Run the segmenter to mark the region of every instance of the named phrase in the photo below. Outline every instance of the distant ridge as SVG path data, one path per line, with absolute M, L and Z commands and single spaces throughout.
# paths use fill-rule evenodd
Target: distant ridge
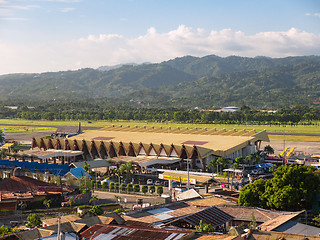
M 98 99 L 105 98 L 109 101 L 124 103 L 136 103 L 138 107 L 195 107 L 206 108 L 214 106 L 243 105 L 264 108 L 271 108 L 286 107 L 301 104 L 312 105 L 313 102 L 320 102 L 320 56 L 305 56 L 281 58 L 272 58 L 260 56 L 253 58 L 233 56 L 221 57 L 213 55 L 202 57 L 186 56 L 155 64 L 123 64 L 112 66 L 106 66 L 96 69 L 86 68 L 74 71 L 65 71 L 36 74 L 13 74 L 0 76 L 0 101 L 7 102 L 22 101 L 20 102 L 34 101 L 43 102 L 72 100 L 77 101 L 85 101 L 89 99 Z

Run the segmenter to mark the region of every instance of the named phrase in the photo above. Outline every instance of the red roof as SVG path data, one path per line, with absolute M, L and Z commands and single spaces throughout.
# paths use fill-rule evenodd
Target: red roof
M 12 177 L 1 181 L 0 188 L 0 193 L 10 193 L 14 192 L 18 193 L 35 192 L 41 192 L 39 191 L 46 192 L 61 192 L 61 187 L 57 185 L 45 182 L 28 177 L 24 176 L 21 176 L 17 177 Z
M 118 240 L 122 239 L 137 240 L 144 240 L 142 239 L 151 240 L 173 239 L 175 240 L 184 239 L 194 233 L 192 231 L 170 230 L 159 229 L 148 227 L 129 226 L 113 225 L 107 225 L 97 224 L 87 229 L 80 234 L 83 239 L 94 239 L 100 235 L 99 239 L 109 239 Z

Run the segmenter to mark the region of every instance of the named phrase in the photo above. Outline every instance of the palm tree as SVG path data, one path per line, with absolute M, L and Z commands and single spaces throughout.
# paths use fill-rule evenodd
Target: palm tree
M 51 200 L 47 199 L 46 198 L 43 202 L 43 205 L 47 208 L 49 209 L 52 202 Z
M 5 137 L 3 133 L 3 132 L 0 131 L 0 145 L 5 142 Z
M 67 202 L 67 203 L 71 208 L 72 205 L 75 201 L 74 197 L 73 196 L 69 198 Z
M 216 160 L 211 160 L 208 165 L 208 169 L 211 169 L 212 171 L 213 173 L 216 167 L 217 167 L 217 163 Z M 218 173 L 218 168 L 217 171 Z
M 124 164 L 122 164 L 118 170 L 121 175 L 125 172 L 126 174 L 126 179 L 128 182 L 129 175 L 129 173 L 130 175 L 133 169 L 133 164 L 135 164 L 131 161 L 129 162 L 128 162 Z
M 5 156 L 5 152 L 6 151 L 2 150 L 0 152 L 0 159 L 3 159 Z
M 95 204 L 99 199 L 97 195 L 92 195 L 90 200 L 89 201 L 90 205 L 93 201 L 93 205 L 95 205 Z
M 266 145 L 264 149 L 265 152 L 269 155 L 274 154 L 274 150 L 270 145 Z
M 245 159 L 247 163 L 247 164 L 252 165 L 253 163 L 254 157 L 252 155 L 248 155 L 248 157 L 247 155 Z

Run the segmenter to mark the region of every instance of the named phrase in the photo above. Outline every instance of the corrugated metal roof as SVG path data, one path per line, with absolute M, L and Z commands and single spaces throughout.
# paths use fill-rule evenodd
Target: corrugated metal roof
M 85 239 L 97 239 L 95 240 L 102 239 L 100 240 L 108 239 L 112 239 L 117 240 L 121 239 L 138 240 L 146 239 L 155 240 L 155 239 L 160 240 L 176 240 L 183 239 L 194 234 L 192 231 L 170 230 L 166 230 L 147 227 L 130 226 L 112 225 L 95 225 L 81 233 L 81 237 Z
M 319 236 L 320 232 L 320 228 L 314 226 L 310 226 L 305 224 L 300 223 L 290 220 L 274 230 L 274 231 L 290 233 L 301 234 L 317 236 Z
M 69 172 L 70 168 L 67 164 L 62 165 L 58 164 L 41 163 L 24 161 L 20 161 L 4 160 L 0 160 L 0 168 L 3 168 L 8 167 L 13 169 L 15 167 L 20 167 L 23 169 L 28 169 L 31 171 L 35 171 L 33 170 L 38 169 L 40 172 L 45 173 L 46 171 L 50 171 L 52 174 L 57 175 L 63 176 L 64 175 L 68 172 Z
M 157 208 L 153 209 L 147 208 L 142 210 L 138 212 L 137 211 L 129 212 L 125 215 L 122 217 L 126 220 L 141 221 L 141 222 L 152 223 L 161 222 L 165 217 L 166 221 L 168 219 L 172 219 L 190 214 L 200 211 L 202 210 L 198 208 L 193 206 L 191 206 L 185 202 L 174 202 L 176 203 L 172 203 L 164 205 L 158 206 Z
M 261 230 L 266 231 L 271 231 L 285 223 L 290 220 L 296 217 L 304 211 L 300 211 L 292 214 L 284 214 L 276 217 L 264 222 L 264 223 L 260 225 Z
M 235 203 L 233 203 L 230 201 L 221 197 L 209 197 L 211 198 L 199 199 L 189 202 L 190 203 L 195 206 L 200 207 L 208 207 L 220 205 L 227 205 L 225 204 L 231 205 L 235 205 Z
M 87 165 L 88 163 L 91 168 L 96 168 L 107 167 L 111 166 L 110 162 L 106 160 L 94 160 L 92 161 L 86 161 Z M 74 162 L 69 165 L 73 165 L 77 168 L 83 168 L 85 166 L 85 162 L 84 161 L 82 162 Z
M 168 223 L 166 224 L 171 224 L 175 222 L 183 220 L 194 226 L 198 226 L 201 219 L 204 223 L 209 224 L 213 226 L 213 227 L 220 226 L 234 219 L 234 217 L 217 208 L 218 207 L 211 207 L 203 210 L 175 220 Z

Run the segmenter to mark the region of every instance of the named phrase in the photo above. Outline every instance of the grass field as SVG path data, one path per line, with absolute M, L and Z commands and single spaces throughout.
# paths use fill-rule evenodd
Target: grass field
M 161 127 L 160 126 L 165 128 L 168 127 L 174 128 L 178 127 L 183 128 L 196 128 L 200 129 L 205 128 L 210 129 L 214 128 L 219 129 L 224 129 L 229 130 L 233 129 L 240 130 L 245 129 L 250 130 L 255 129 L 256 131 L 260 131 L 265 130 L 269 132 L 277 132 L 284 133 L 282 132 L 303 133 L 320 133 L 320 126 L 316 125 L 306 126 L 298 125 L 300 126 L 292 126 L 288 125 L 284 127 L 284 126 L 257 125 L 248 125 L 226 124 L 181 124 L 168 122 L 164 123 L 129 121 L 89 121 L 81 121 L 81 126 L 104 127 L 112 125 L 133 126 Z M 42 121 L 22 120 L 4 119 L 0 119 L 0 124 L 5 124 L 38 125 L 54 125 L 61 126 L 63 125 L 68 126 L 78 126 L 78 121 Z
M 52 132 L 56 131 L 56 128 L 50 127 L 45 127 L 21 126 L 7 126 L 1 125 L 0 128 L 1 133 L 5 127 L 5 133 L 19 133 L 36 132 Z
M 272 140 L 285 141 L 283 140 L 288 141 L 305 142 L 320 142 L 320 136 L 299 136 L 285 135 L 287 136 L 279 135 L 269 135 L 269 139 Z

